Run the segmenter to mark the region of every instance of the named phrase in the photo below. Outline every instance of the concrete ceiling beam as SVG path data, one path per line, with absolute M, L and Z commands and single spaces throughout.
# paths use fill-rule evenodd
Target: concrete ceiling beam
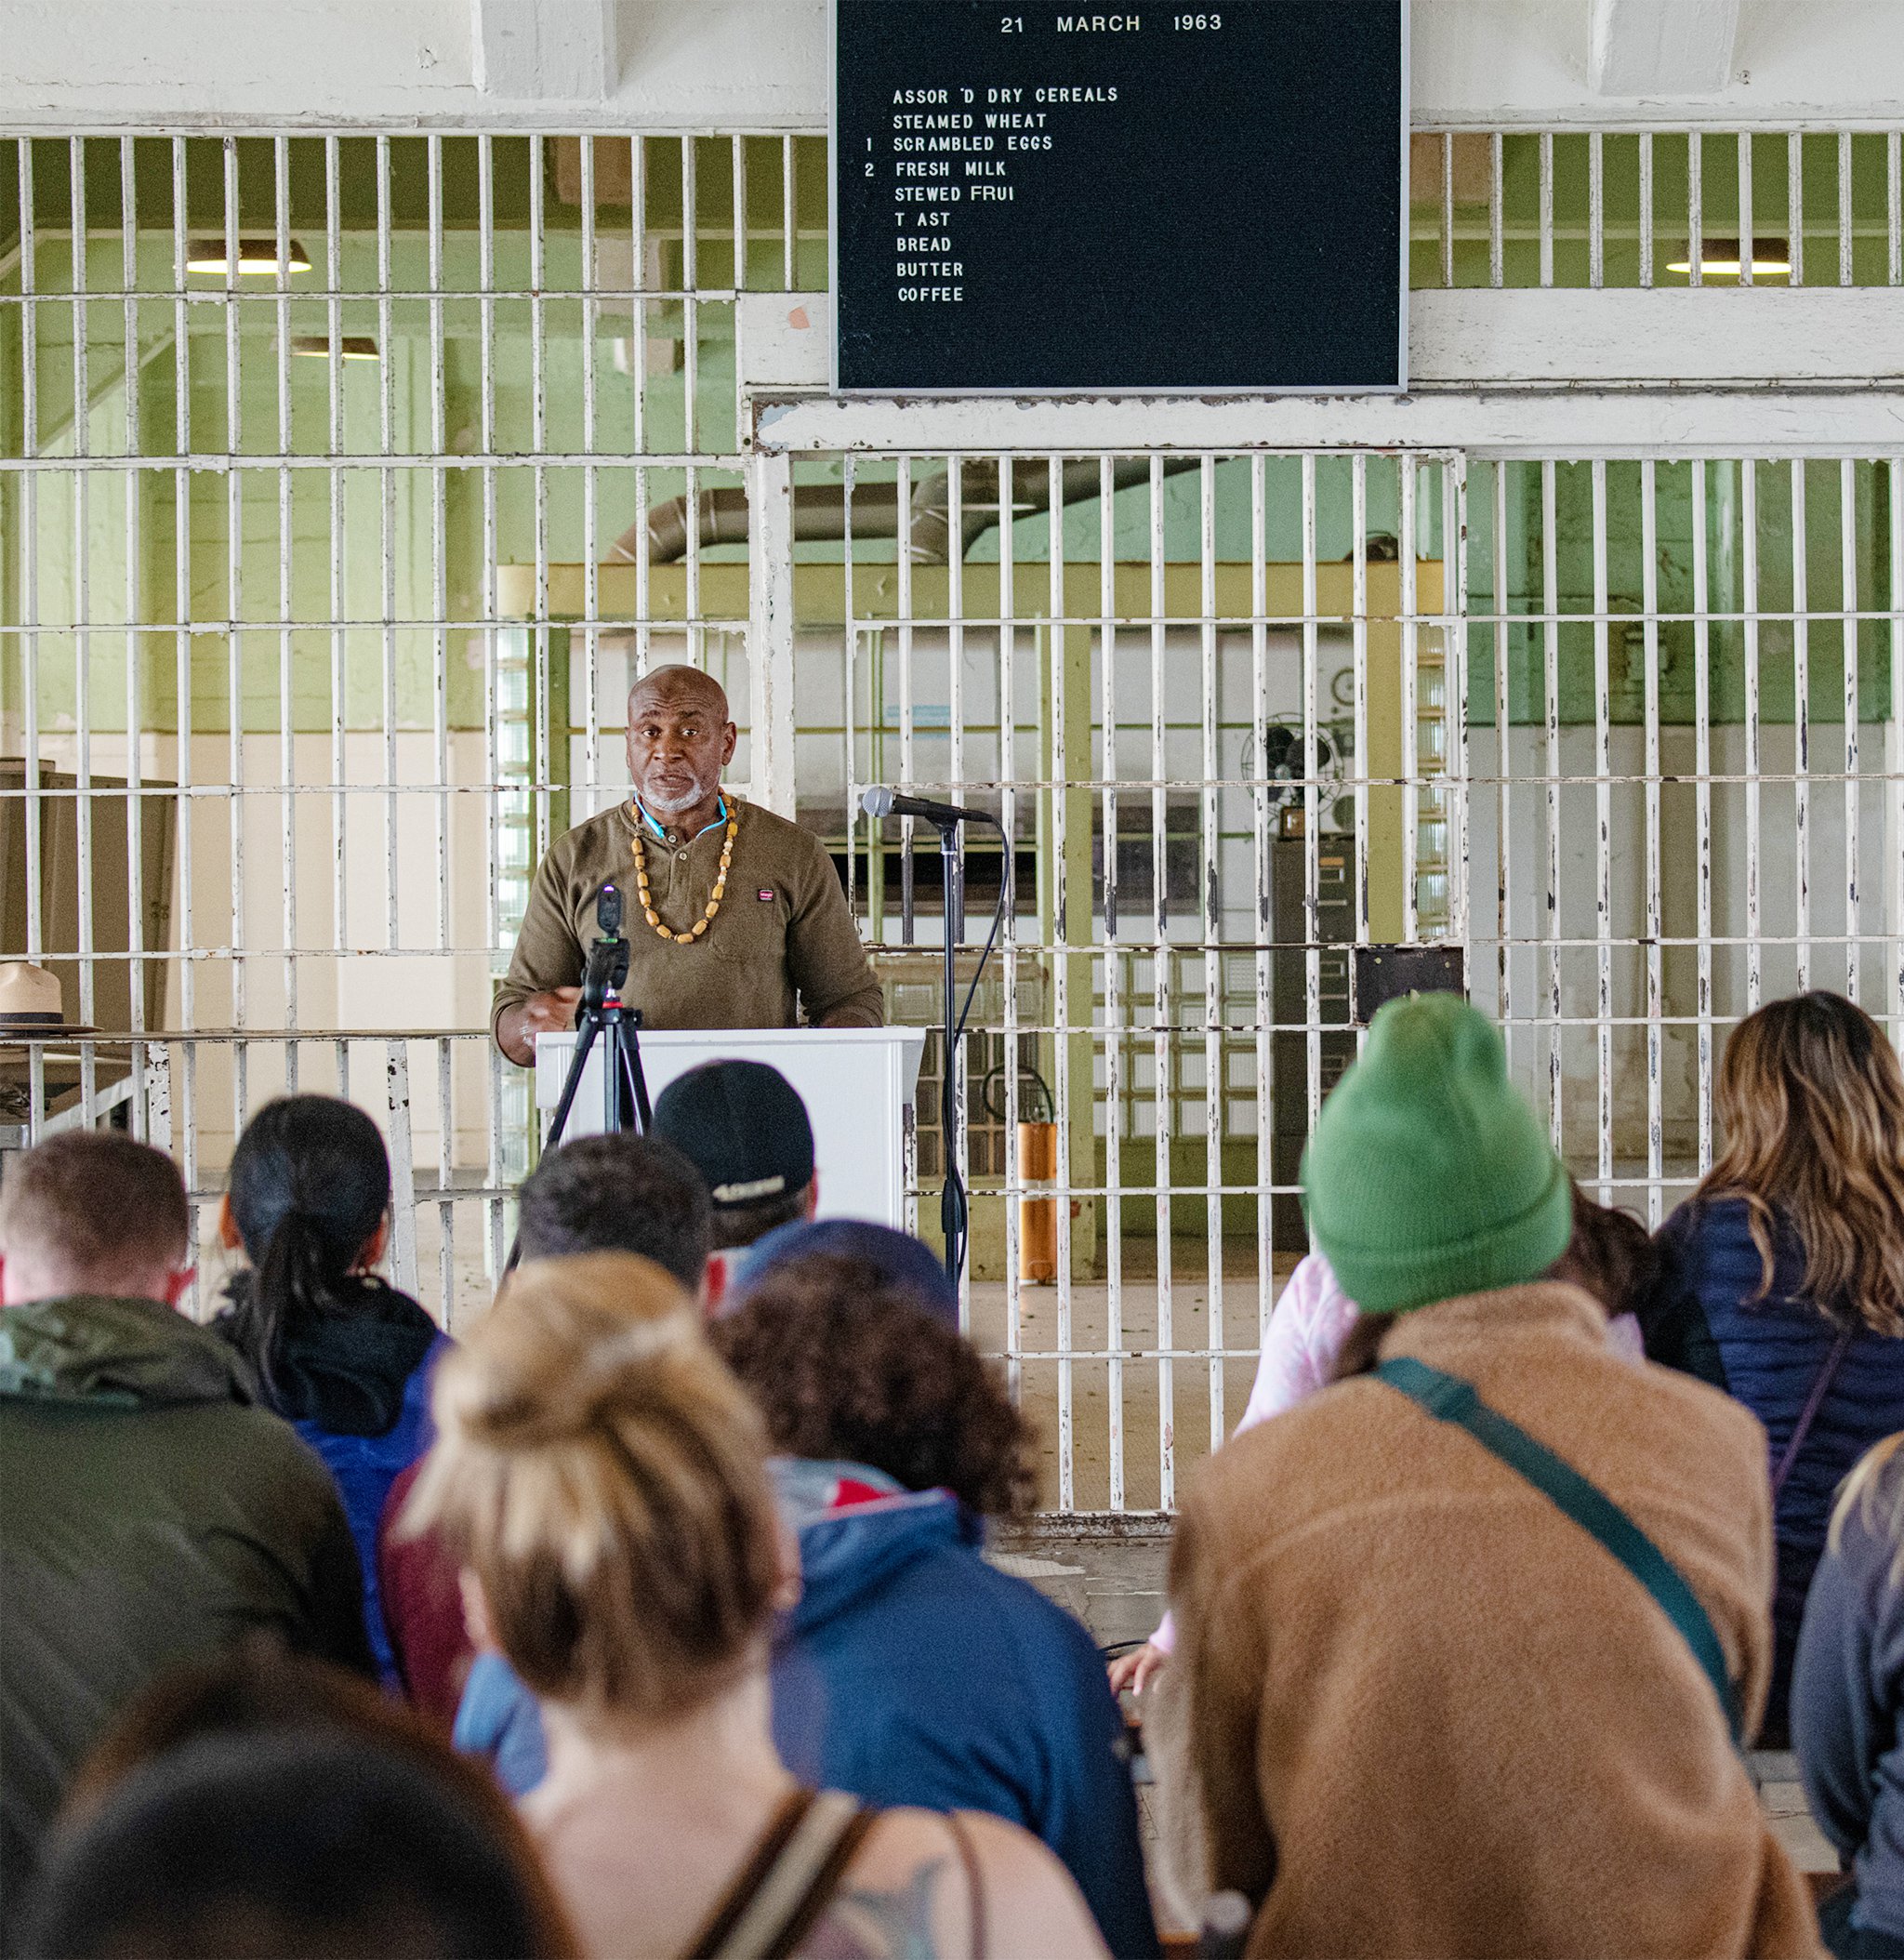
M 474 86 L 483 96 L 519 101 L 556 99 L 598 101 L 615 95 L 621 76 L 614 0 L 470 0 Z
M 1742 0 L 1591 0 L 1590 74 L 1593 86 L 1600 96 L 1622 98 L 1712 94 L 1729 84 Z

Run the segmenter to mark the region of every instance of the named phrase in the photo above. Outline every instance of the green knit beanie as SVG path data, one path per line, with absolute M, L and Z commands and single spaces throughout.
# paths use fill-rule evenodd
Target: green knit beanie
M 1363 1053 L 1326 1100 L 1302 1159 L 1302 1174 L 1309 1228 L 1346 1294 L 1366 1313 L 1393 1312 L 1527 1281 L 1545 1271 L 1564 1251 L 1572 1234 L 1569 1178 L 1529 1108 L 1508 1079 L 1503 1044 L 1491 1023 L 1459 996 L 1435 992 L 1393 1001 L 1375 1014 Z

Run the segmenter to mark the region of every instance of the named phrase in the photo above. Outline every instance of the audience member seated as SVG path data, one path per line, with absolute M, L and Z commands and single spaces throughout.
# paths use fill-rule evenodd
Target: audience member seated
M 212 1324 L 253 1367 L 270 1407 L 287 1420 L 331 1470 L 340 1490 L 364 1571 L 365 1624 L 380 1674 L 394 1686 L 399 1680 L 378 1585 L 377 1531 L 394 1480 L 429 1447 L 428 1384 L 435 1357 L 450 1344 L 422 1306 L 374 1273 L 386 1250 L 391 1186 L 388 1156 L 377 1126 L 362 1109 L 326 1095 L 297 1094 L 268 1102 L 245 1126 L 234 1149 L 218 1225 L 227 1249 L 242 1247 L 249 1265 L 227 1284 L 228 1307 Z
M 818 1251 L 877 1263 L 886 1278 L 956 1329 L 959 1318 L 958 1293 L 940 1261 L 918 1239 L 878 1224 L 843 1218 L 814 1220 L 819 1194 L 810 1119 L 802 1098 L 780 1072 L 765 1064 L 731 1058 L 701 1065 L 671 1081 L 655 1103 L 653 1134 L 674 1144 L 700 1172 L 711 1196 L 711 1244 L 703 1295 L 710 1312 L 726 1312 L 760 1279 L 780 1264 Z
M 1297 1264 L 1271 1318 L 1250 1400 L 1232 1436 L 1239 1436 L 1319 1390 L 1334 1379 L 1357 1322 L 1357 1314 L 1322 1253 L 1313 1250 Z M 1598 1206 L 1575 1184 L 1572 1198 L 1573 1232 L 1567 1250 L 1547 1277 L 1581 1285 L 1600 1301 L 1609 1316 L 1606 1339 L 1615 1351 L 1638 1359 L 1643 1341 L 1634 1306 L 1650 1298 L 1657 1278 L 1658 1257 L 1644 1225 L 1628 1212 Z M 1114 1690 L 1141 1694 L 1175 1650 L 1175 1624 L 1169 1611 L 1148 1640 L 1110 1662 L 1109 1677 Z
M 655 1262 L 699 1301 L 721 1280 L 718 1258 L 710 1260 L 710 1203 L 705 1179 L 691 1159 L 655 1132 L 644 1137 L 616 1132 L 577 1139 L 545 1157 L 519 1191 L 519 1250 L 525 1262 L 600 1252 L 632 1253 Z M 505 1661 L 496 1652 L 471 1652 L 458 1595 L 448 1579 L 454 1566 L 430 1533 L 402 1533 L 395 1529 L 416 1474 L 402 1477 L 386 1510 L 377 1556 L 401 1607 L 405 1628 L 399 1643 L 399 1668 L 413 1702 L 453 1725 L 457 1746 L 489 1757 L 506 1786 L 520 1794 L 543 1774 L 543 1745 L 532 1702 L 520 1692 Z
M 379 1528 L 377 1550 L 379 1592 L 391 1641 L 393 1662 L 402 1690 L 408 1702 L 446 1738 L 451 1737 L 458 1708 L 476 1656 L 463 1618 L 458 1567 L 430 1534 L 407 1537 L 396 1528 L 422 1466 L 421 1459 L 405 1469 L 393 1483 Z
M 710 1338 L 765 1415 L 783 1515 L 799 1533 L 802 1594 L 778 1636 L 773 1669 L 774 1735 L 784 1758 L 800 1774 L 876 1803 L 988 1810 L 1036 1832 L 1071 1870 L 1114 1953 L 1124 1956 L 1156 1952 L 1123 1728 L 1094 1641 L 1078 1622 L 1024 1582 L 996 1570 L 981 1557 L 985 1518 L 1019 1519 L 1036 1500 L 1031 1440 L 1022 1418 L 976 1351 L 868 1261 L 815 1252 L 773 1267 L 734 1314 L 713 1324 Z
M 412 1499 L 413 1523 L 438 1528 L 462 1556 L 471 1609 L 544 1704 L 550 1773 L 523 1808 L 588 1953 L 633 1960 L 719 1952 L 744 1914 L 755 1915 L 747 1951 L 813 1954 L 946 1953 L 1059 1960 L 1103 1951 L 1071 1880 L 1036 1838 L 989 1816 L 868 1809 L 848 1795 L 805 1789 L 776 1756 L 769 1726 L 767 1653 L 773 1613 L 799 1590 L 787 1535 L 775 1514 L 760 1415 L 703 1340 L 687 1299 L 653 1265 L 602 1254 L 524 1265 L 506 1284 L 492 1313 L 440 1371 L 434 1405 L 441 1436 Z
M 710 1244 L 710 1204 L 705 1181 L 690 1159 L 660 1136 L 609 1133 L 576 1139 L 545 1157 L 518 1191 L 518 1246 L 522 1262 L 611 1251 L 639 1255 L 659 1265 L 697 1300 L 704 1293 Z
M 266 1738 L 288 1733 L 356 1741 L 410 1757 L 432 1781 L 449 1785 L 492 1835 L 500 1840 L 520 1873 L 538 1932 L 533 1951 L 573 1953 L 574 1939 L 516 1813 L 487 1775 L 445 1746 L 426 1722 L 359 1676 L 288 1650 L 261 1633 L 226 1651 L 169 1669 L 134 1699 L 86 1758 L 73 1780 L 53 1830 L 60 1838 L 87 1823 L 122 1784 L 157 1760 L 207 1739 Z
M 706 1295 L 710 1309 L 719 1309 L 732 1282 L 735 1263 L 732 1255 L 778 1229 L 812 1219 L 818 1200 L 813 1138 L 806 1104 L 786 1077 L 767 1064 L 727 1058 L 701 1065 L 670 1081 L 654 1104 L 653 1134 L 672 1143 L 694 1163 L 710 1190 L 712 1244 Z
M 24 1950 L 75 1960 L 303 1960 L 319 1953 L 330 1960 L 566 1960 L 577 1948 L 550 1912 L 530 1854 L 501 1804 L 479 1805 L 468 1785 L 416 1753 L 346 1733 L 290 1728 L 202 1737 L 132 1771 L 82 1823 L 53 1840 Z
M 1544 1278 L 1571 1236 L 1569 1180 L 1510 1080 L 1499 1035 L 1463 1000 L 1437 993 L 1391 1003 L 1374 1018 L 1363 1053 L 1325 1103 L 1302 1173 L 1311 1232 L 1377 1338 L 1354 1375 L 1229 1444 L 1201 1467 L 1179 1518 L 1169 1584 L 1181 1640 L 1146 1721 L 1183 1894 L 1236 1888 L 1254 1907 L 1250 1956 L 1813 1954 L 1818 1949 L 1808 1895 L 1771 1834 L 1728 1728 L 1726 1700 L 1757 1724 L 1769 1672 L 1769 1499 L 1758 1425 L 1708 1386 L 1609 1352 L 1604 1308 L 1579 1286 Z M 1688 1586 L 1678 1624 L 1620 1558 L 1531 1479 L 1548 1468 L 1529 1451 L 1514 1466 L 1460 1421 L 1470 1392 L 1497 1418 L 1491 1437 L 1511 1450 L 1518 1426 L 1624 1513 Z M 1717 1630 L 1709 1674 L 1692 1643 Z
M 369 1671 L 357 1556 L 333 1480 L 283 1421 L 256 1404 L 253 1375 L 231 1344 L 174 1311 L 190 1284 L 188 1201 L 177 1167 L 161 1153 L 111 1132 L 66 1132 L 8 1160 L 0 1189 L 0 1904 L 15 1912 L 39 1841 L 70 1775 L 104 1727 L 143 1685 L 171 1663 L 223 1646 L 249 1628 L 275 1629 L 290 1645 Z
M 973 1349 L 866 1262 L 815 1254 L 776 1267 L 735 1314 L 714 1322 L 711 1339 L 765 1414 L 781 1518 L 799 1536 L 801 1596 L 777 1630 L 771 1661 L 772 1728 L 783 1760 L 802 1779 L 879 1804 L 987 1810 L 1033 1830 L 1070 1869 L 1116 1954 L 1156 1952 L 1123 1730 L 1090 1635 L 1032 1587 L 986 1565 L 980 1555 L 985 1517 L 1020 1518 L 1036 1495 L 1025 1424 Z M 519 1794 L 541 1782 L 545 1759 L 534 1699 L 499 1657 L 480 1658 L 457 1728 L 461 1744 L 496 1760 L 498 1775 Z
M 1777 1560 L 1774 1662 L 1765 1743 L 1784 1745 L 1792 1659 L 1806 1593 L 1823 1546 L 1835 1491 L 1862 1453 L 1897 1426 L 1904 1401 L 1904 1073 L 1883 1033 L 1860 1008 L 1832 993 L 1818 992 L 1768 1004 L 1742 1021 L 1726 1043 L 1716 1096 L 1726 1146 L 1697 1191 L 1661 1228 L 1668 1273 L 1646 1327 L 1648 1355 L 1728 1390 L 1764 1423 L 1772 1469 Z
M 733 1281 L 727 1304 L 732 1308 L 744 1303 L 758 1287 L 771 1282 L 785 1266 L 815 1254 L 841 1257 L 876 1268 L 884 1289 L 900 1293 L 956 1332 L 959 1327 L 959 1295 L 941 1259 L 918 1238 L 880 1224 L 842 1217 L 785 1225 L 760 1240 L 742 1263 Z
M 629 1252 L 653 1260 L 700 1298 L 709 1277 L 709 1201 L 704 1181 L 693 1163 L 659 1136 L 611 1133 L 577 1139 L 545 1157 L 519 1191 L 519 1251 L 525 1261 L 600 1251 Z M 393 1632 L 397 1672 L 413 1704 L 450 1727 L 472 1685 L 478 1716 L 492 1694 L 486 1676 L 507 1684 L 508 1669 L 497 1654 L 475 1654 L 468 1638 L 453 1563 L 429 1534 L 404 1535 L 394 1529 L 418 1474 L 415 1466 L 399 1478 L 385 1507 L 377 1553 L 380 1583 L 394 1604 Z M 540 1775 L 541 1741 L 532 1719 L 514 1728 L 484 1729 L 484 1751 L 520 1776 L 524 1760 Z
M 1792 1703 L 1792 1734 L 1812 1813 L 1839 1852 L 1852 1882 L 1827 1900 L 1820 1915 L 1827 1944 L 1838 1960 L 1904 1960 L 1904 1430 L 1869 1451 L 1843 1490 L 1806 1604 L 1796 1654 Z

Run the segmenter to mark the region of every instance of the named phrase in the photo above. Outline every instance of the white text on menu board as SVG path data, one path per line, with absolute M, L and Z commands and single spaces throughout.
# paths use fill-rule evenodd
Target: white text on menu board
M 894 90 L 892 100 L 897 297 L 903 303 L 961 303 L 965 269 L 949 238 L 951 207 L 964 202 L 1015 202 L 1017 186 L 1008 180 L 1008 160 L 1015 153 L 1050 152 L 1054 142 L 1048 117 L 1051 107 L 1117 102 L 1117 86 L 997 86 L 983 89 L 908 88 Z M 1060 16 L 1059 31 L 1137 32 L 1139 16 Z

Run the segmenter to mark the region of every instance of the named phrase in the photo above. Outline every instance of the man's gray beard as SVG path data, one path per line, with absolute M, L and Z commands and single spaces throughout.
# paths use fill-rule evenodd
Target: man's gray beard
M 671 797 L 659 793 L 643 791 L 641 799 L 654 814 L 663 816 L 678 816 L 693 809 L 710 793 L 710 789 L 697 781 L 694 786 Z

